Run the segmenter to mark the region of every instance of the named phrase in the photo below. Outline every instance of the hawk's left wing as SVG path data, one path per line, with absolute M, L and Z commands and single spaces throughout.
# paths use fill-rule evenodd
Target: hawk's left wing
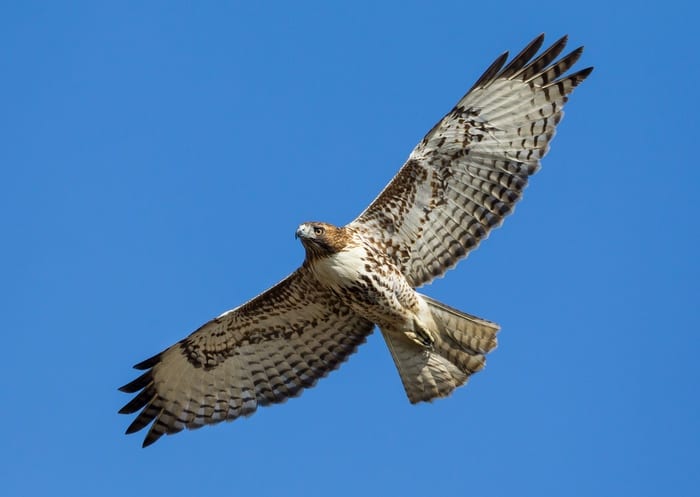
M 343 362 L 372 331 L 374 324 L 357 315 L 330 292 L 322 289 L 303 266 L 274 287 L 245 304 L 207 323 L 182 341 L 159 354 L 139 364 L 134 368 L 148 371 L 119 390 L 138 394 L 118 412 L 125 414 L 140 412 L 127 430 L 127 434 L 138 431 L 153 422 L 143 444 L 145 448 L 163 435 L 252 414 L 258 406 L 281 402 L 300 393 Z
M 419 143 L 399 172 L 369 207 L 348 226 L 356 228 L 393 258 L 407 280 L 415 287 L 430 281 L 452 267 L 488 235 L 490 230 L 499 225 L 520 198 L 530 176 L 537 171 L 563 114 L 562 109 L 571 91 L 589 75 L 591 67 L 566 76 L 582 52 L 582 47 L 557 60 L 566 43 L 565 36 L 534 59 L 545 38 L 541 35 L 533 41 L 504 68 L 508 53 L 498 58 L 454 108 Z

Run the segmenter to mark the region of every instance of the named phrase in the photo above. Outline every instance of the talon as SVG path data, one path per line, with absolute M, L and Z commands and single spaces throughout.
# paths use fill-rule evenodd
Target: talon
M 415 336 L 417 340 L 424 346 L 432 349 L 434 342 L 434 338 L 425 328 L 421 327 L 418 323 L 414 321 Z

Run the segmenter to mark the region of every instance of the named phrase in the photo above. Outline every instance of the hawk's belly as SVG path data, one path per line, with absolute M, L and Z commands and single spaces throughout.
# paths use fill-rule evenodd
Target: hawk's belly
M 332 290 L 357 313 L 380 326 L 398 326 L 410 324 L 419 310 L 420 298 L 388 257 L 384 254 L 375 250 L 366 249 L 363 245 L 356 245 L 314 262 L 313 269 L 320 283 Z

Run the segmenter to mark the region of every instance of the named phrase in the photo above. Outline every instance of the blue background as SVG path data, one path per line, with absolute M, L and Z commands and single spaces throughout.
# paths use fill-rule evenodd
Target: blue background
M 698 262 L 698 64 L 697 13 L 675 2 L 586 2 L 573 4 L 545 0 L 537 2 L 233 2 L 4 2 L 0 8 L 0 212 L 3 337 L 0 473 L 3 495 L 466 495 L 483 496 L 698 495 L 700 457 Z M 454 271 L 423 290 L 440 301 L 502 324 L 500 343 L 485 370 L 447 400 L 410 406 L 386 347 L 377 333 L 347 363 L 297 400 L 261 410 L 251 418 L 166 438 L 142 451 L 142 435 L 123 436 L 130 419 L 115 412 L 130 398 L 116 389 L 135 377 L 131 365 L 165 348 L 211 318 L 270 287 L 300 264 L 304 251 L 293 235 L 298 223 L 315 218 L 342 225 L 355 217 L 392 177 L 417 142 L 504 49 L 515 53 L 543 30 L 550 42 L 569 32 L 571 48 L 587 46 L 579 68 L 595 65 L 593 75 L 574 92 L 552 150 L 513 216 Z

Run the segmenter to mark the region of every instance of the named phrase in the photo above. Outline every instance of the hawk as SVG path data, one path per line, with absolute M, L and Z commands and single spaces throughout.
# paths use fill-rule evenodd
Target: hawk
M 450 307 L 414 290 L 446 272 L 480 243 L 513 209 L 547 151 L 569 93 L 591 73 L 591 67 L 566 75 L 582 53 L 581 47 L 558 59 L 568 40 L 565 36 L 537 56 L 545 37 L 540 34 L 507 64 L 508 52 L 499 56 L 454 108 L 428 132 L 393 179 L 361 215 L 342 228 L 323 222 L 305 222 L 295 231 L 305 250 L 304 264 L 278 284 L 248 302 L 213 319 L 170 348 L 134 366 L 145 372 L 119 390 L 136 396 L 118 412 L 126 414 L 139 413 L 125 432 L 129 434 L 150 426 L 142 446 L 152 444 L 164 435 L 253 414 L 257 407 L 280 402 L 298 395 L 345 361 L 377 326 L 385 339 L 411 404 L 446 396 L 485 366 L 485 355 L 495 347 L 498 325 Z

